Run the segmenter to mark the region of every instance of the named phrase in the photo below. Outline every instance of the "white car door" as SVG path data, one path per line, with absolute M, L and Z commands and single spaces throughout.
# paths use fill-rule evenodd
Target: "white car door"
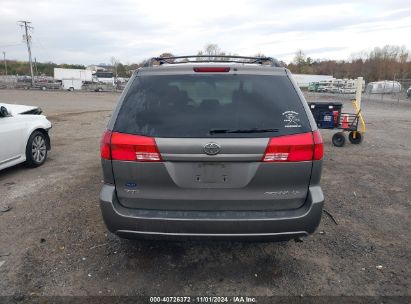
M 7 165 L 8 162 L 14 162 L 20 158 L 25 157 L 25 150 L 26 140 L 25 136 L 26 124 L 23 118 L 18 115 L 16 116 L 0 117 L 0 166 Z

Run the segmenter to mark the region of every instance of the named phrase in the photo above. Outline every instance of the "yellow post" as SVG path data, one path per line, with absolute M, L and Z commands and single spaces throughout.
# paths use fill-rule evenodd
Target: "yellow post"
M 358 77 L 356 83 L 356 99 L 355 97 L 357 104 L 358 108 L 361 109 L 362 93 L 363 86 L 362 85 L 363 81 L 363 77 Z
M 365 134 L 366 130 L 364 119 L 363 120 L 362 114 L 356 100 L 352 100 L 352 103 L 355 110 L 359 117 L 359 118 L 361 125 L 361 130 L 362 134 Z
M 359 77 L 357 78 L 356 87 L 356 99 L 352 100 L 352 103 L 355 110 L 359 118 L 361 125 L 361 131 L 364 135 L 366 130 L 364 120 L 362 116 L 361 109 L 362 89 L 363 89 L 362 85 L 363 81 L 363 77 Z M 353 133 L 354 137 L 355 139 L 356 137 L 356 132 Z

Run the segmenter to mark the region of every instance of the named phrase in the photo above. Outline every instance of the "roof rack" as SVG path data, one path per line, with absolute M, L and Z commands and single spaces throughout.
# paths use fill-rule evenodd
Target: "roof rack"
M 268 61 L 273 67 L 282 67 L 277 59 L 270 57 L 251 57 L 241 56 L 219 55 L 190 55 L 188 56 L 184 56 L 162 57 L 154 57 L 146 61 L 143 67 L 149 67 L 153 66 L 156 61 L 159 65 L 168 64 L 196 63 L 215 62 L 237 63 L 252 64 L 258 64 L 262 65 Z M 188 60 L 191 58 L 196 58 L 196 60 Z M 185 61 L 177 61 L 180 59 L 185 59 Z

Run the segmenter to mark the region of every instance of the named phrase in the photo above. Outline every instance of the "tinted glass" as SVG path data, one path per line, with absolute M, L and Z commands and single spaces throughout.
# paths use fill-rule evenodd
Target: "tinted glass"
M 271 137 L 288 134 L 292 134 L 310 131 L 309 123 L 301 101 L 290 80 L 285 76 L 229 75 L 212 74 L 208 75 L 191 75 L 142 76 L 136 77 L 123 103 L 115 124 L 114 131 L 156 137 Z M 249 130 L 252 129 L 278 129 L 278 132 L 252 133 L 210 133 L 210 130 Z

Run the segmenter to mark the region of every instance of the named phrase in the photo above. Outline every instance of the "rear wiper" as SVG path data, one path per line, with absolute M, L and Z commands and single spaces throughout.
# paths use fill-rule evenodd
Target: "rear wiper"
M 252 128 L 250 129 L 239 129 L 235 130 L 227 129 L 211 129 L 209 132 L 210 135 L 217 134 L 236 133 L 258 133 L 273 132 L 277 132 L 280 130 L 278 129 L 273 128 L 269 129 L 264 129 Z

